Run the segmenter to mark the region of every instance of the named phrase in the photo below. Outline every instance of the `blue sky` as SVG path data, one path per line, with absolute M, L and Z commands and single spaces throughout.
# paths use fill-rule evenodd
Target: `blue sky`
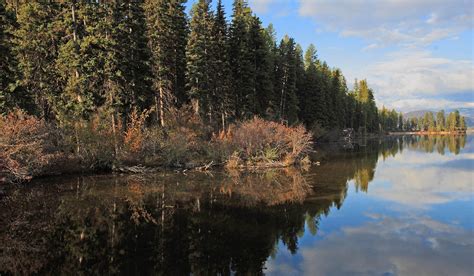
M 279 38 L 287 34 L 293 37 L 305 48 L 311 43 L 316 45 L 320 59 L 327 61 L 330 66 L 341 68 L 352 87 L 354 78 L 367 78 L 370 86 L 375 89 L 377 104 L 405 111 L 421 109 L 462 108 L 474 108 L 474 57 L 473 48 L 474 2 L 470 0 L 248 0 L 249 4 L 262 21 L 265 26 L 273 22 Z M 229 20 L 232 10 L 232 0 L 223 0 Z M 189 7 L 197 0 L 189 0 Z

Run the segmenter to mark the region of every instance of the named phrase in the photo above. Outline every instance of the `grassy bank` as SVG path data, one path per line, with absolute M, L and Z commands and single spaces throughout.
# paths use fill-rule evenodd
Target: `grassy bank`
M 73 124 L 65 125 L 53 124 L 18 111 L 0 117 L 0 182 L 24 182 L 40 176 L 103 171 L 146 171 L 154 168 L 207 169 L 212 166 L 223 166 L 231 168 L 264 167 L 285 167 L 308 161 L 307 155 L 311 148 L 312 137 L 303 126 L 288 127 L 275 122 L 267 121 L 256 117 L 247 121 L 237 122 L 227 127 L 225 131 L 215 132 L 189 109 L 183 109 L 166 127 L 148 126 L 149 112 L 140 113 L 134 112 L 127 118 L 112 125 L 110 118 L 105 114 L 99 114 L 86 121 L 79 120 Z

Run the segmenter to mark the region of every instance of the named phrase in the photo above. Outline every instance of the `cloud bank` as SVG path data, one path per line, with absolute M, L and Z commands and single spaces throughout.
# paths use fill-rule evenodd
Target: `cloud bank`
M 342 36 L 353 36 L 366 38 L 370 40 L 375 40 L 377 44 L 388 45 L 394 44 L 411 45 L 427 45 L 437 40 L 453 36 L 461 31 L 472 27 L 473 8 L 471 0 L 453 0 L 449 1 L 441 0 L 342 0 L 338 1 L 322 0 L 300 0 L 300 6 L 299 11 L 300 15 L 311 17 L 321 23 L 327 30 L 339 32 Z
M 389 53 L 382 58 L 360 65 L 356 72 L 349 72 L 350 77 L 366 78 L 376 91 L 378 102 L 404 111 L 425 108 L 472 107 L 474 103 L 471 98 L 463 102 L 449 101 L 450 94 L 465 92 L 474 92 L 474 77 L 473 52 L 466 53 L 470 58 L 460 59 L 436 56 L 428 49 L 433 43 L 444 40 L 454 44 L 463 32 L 472 32 L 474 23 L 473 4 L 471 0 L 384 0 L 342 0 L 338 1 L 322 0 L 299 0 L 299 15 L 311 18 L 325 31 L 338 33 L 342 37 L 356 37 L 364 40 L 367 44 L 360 52 L 370 56 L 370 52 L 377 49 L 389 49 Z
M 439 222 L 427 217 L 412 217 L 394 218 L 377 215 L 371 215 L 376 220 L 357 227 L 346 227 L 342 233 L 335 233 L 328 236 L 322 241 L 316 244 L 316 249 L 309 247 L 302 249 L 303 262 L 302 264 L 305 275 L 472 275 L 473 269 L 471 256 L 474 249 L 474 244 L 469 231 Z

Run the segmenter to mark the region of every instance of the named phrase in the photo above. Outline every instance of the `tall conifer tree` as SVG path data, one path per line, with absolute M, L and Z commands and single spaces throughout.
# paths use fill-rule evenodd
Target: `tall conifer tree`
M 190 25 L 190 34 L 187 46 L 187 81 L 189 94 L 194 106 L 196 112 L 208 117 L 211 122 L 213 113 L 216 108 L 214 106 L 214 92 L 212 88 L 213 80 L 213 73 L 210 69 L 213 64 L 214 57 L 213 53 L 214 45 L 214 37 L 212 36 L 213 22 L 213 15 L 211 14 L 208 0 L 200 0 L 192 7 L 192 15 Z
M 143 1 L 125 0 L 115 4 L 114 19 L 114 23 L 115 27 L 113 31 L 114 39 L 116 40 L 115 49 L 117 58 L 119 61 L 118 76 L 125 93 L 122 94 L 121 112 L 128 113 L 134 108 L 140 109 L 149 108 L 153 101 L 152 88 L 152 77 L 150 63 L 151 54 L 147 44 L 148 42 L 146 35 L 146 25 L 143 7 Z
M 287 36 L 285 36 L 280 43 L 279 49 L 280 57 L 279 55 L 278 77 L 280 81 L 279 85 L 280 91 L 279 119 L 288 121 L 289 124 L 296 122 L 298 114 L 298 100 L 296 92 L 296 52 L 294 39 Z
M 296 93 L 298 101 L 297 106 L 298 104 L 298 117 L 300 120 L 303 116 L 303 103 L 305 100 L 305 83 L 306 79 L 303 52 L 301 45 L 297 44 L 295 48 L 296 68 Z
M 319 79 L 317 65 L 317 54 L 316 49 L 312 43 L 307 49 L 305 53 L 304 61 L 305 65 L 305 75 L 304 90 L 301 97 L 305 99 L 299 103 L 302 110 L 301 118 L 306 125 L 311 128 L 317 124 L 322 125 L 322 123 L 319 119 L 320 100 L 319 87 Z
M 187 25 L 187 20 L 184 11 L 184 4 L 185 0 L 145 0 L 145 11 L 147 22 L 148 39 L 152 57 L 153 86 L 155 90 L 155 104 L 159 121 L 162 126 L 165 126 L 166 119 L 165 114 L 169 109 L 176 105 L 180 105 L 186 101 L 187 97 L 185 90 L 186 57 Z
M 229 61 L 231 65 L 232 74 L 232 82 L 233 106 L 236 118 L 245 118 L 251 116 L 250 107 L 247 105 L 251 102 L 254 91 L 254 65 L 253 54 L 249 48 L 249 20 L 251 17 L 251 11 L 246 0 L 234 0 L 232 21 L 229 32 Z
M 232 100 L 230 77 L 231 73 L 228 55 L 228 30 L 224 7 L 221 0 L 218 0 L 216 12 L 213 25 L 212 35 L 215 42 L 212 54 L 214 58 L 214 62 L 211 69 L 214 80 L 212 87 L 214 91 L 216 107 L 220 118 L 222 129 L 225 130 L 227 122 L 227 118 L 233 114 L 233 110 L 231 108 L 231 98 Z
M 273 71 L 271 57 L 271 53 L 265 38 L 265 34 L 259 18 L 254 15 L 251 19 L 249 38 L 249 47 L 253 54 L 253 70 L 255 73 L 253 83 L 254 85 L 252 93 L 249 97 L 249 106 L 253 101 L 252 113 L 262 116 L 265 115 L 268 108 L 272 91 L 272 73 Z
M 22 74 L 21 85 L 26 89 L 33 100 L 36 108 L 33 112 L 44 118 L 52 118 L 54 112 L 53 108 L 55 99 L 62 90 L 61 84 L 58 81 L 58 75 L 56 74 L 55 61 L 58 55 L 58 47 L 60 38 L 64 36 L 64 31 L 61 25 L 58 25 L 55 19 L 61 11 L 60 4 L 54 3 L 47 3 L 43 1 L 30 1 L 20 5 L 17 14 L 17 21 L 19 26 L 15 31 L 15 51 L 18 62 L 18 67 Z
M 16 87 L 16 79 L 17 63 L 12 51 L 12 43 L 13 35 L 11 34 L 12 24 L 12 20 L 6 9 L 4 0 L 0 0 L 0 114 L 5 113 L 15 105 L 16 101 L 14 91 Z

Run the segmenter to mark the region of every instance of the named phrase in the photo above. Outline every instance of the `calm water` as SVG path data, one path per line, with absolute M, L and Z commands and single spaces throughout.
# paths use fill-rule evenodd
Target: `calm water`
M 356 150 L 340 150 L 336 148 L 320 152 L 324 157 L 320 165 L 308 168 L 246 173 L 237 171 L 209 173 L 101 176 L 45 179 L 24 187 L 9 187 L 0 198 L 0 274 L 29 274 L 34 273 L 60 275 L 92 274 L 181 275 L 245 274 L 292 275 L 474 275 L 474 139 L 469 137 L 420 137 L 391 138 L 384 141 L 369 141 L 366 146 Z

